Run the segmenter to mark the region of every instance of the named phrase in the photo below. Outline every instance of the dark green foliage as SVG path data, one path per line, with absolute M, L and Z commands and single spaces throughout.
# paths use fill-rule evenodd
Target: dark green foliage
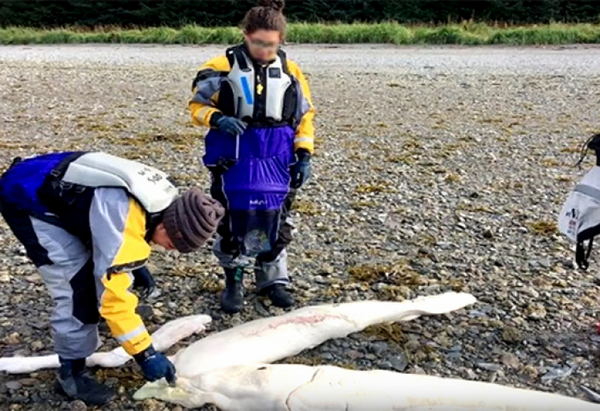
M 600 25 L 555 23 L 547 25 L 498 27 L 480 23 L 468 23 L 441 25 L 434 27 L 421 25 L 405 26 L 397 23 L 345 24 L 293 23 L 289 25 L 287 38 L 290 43 L 328 43 L 333 44 L 348 43 L 427 44 L 492 45 L 496 44 L 527 45 L 588 44 L 600 43 Z M 0 44 L 49 44 L 72 43 L 145 43 L 168 44 L 235 44 L 242 40 L 241 31 L 234 27 L 221 27 L 211 28 L 189 25 L 178 29 L 169 27 L 155 27 L 136 29 L 123 29 L 119 27 L 102 27 L 96 30 L 84 29 L 44 29 L 9 27 L 0 29 Z
M 402 23 L 430 23 L 437 24 L 467 20 L 521 24 L 560 22 L 598 22 L 600 17 L 600 1 L 594 0 L 567 1 L 563 0 L 539 0 L 535 1 L 517 0 L 446 0 L 288 0 L 285 12 L 291 22 L 371 22 L 394 21 Z M 162 26 L 175 27 L 191 24 L 209 27 L 238 25 L 247 10 L 257 3 L 253 0 L 122 0 L 102 1 L 80 0 L 52 1 L 44 0 L 0 0 L 0 26 L 42 27 L 49 28 L 72 26 L 93 27 L 97 26 L 154 27 Z

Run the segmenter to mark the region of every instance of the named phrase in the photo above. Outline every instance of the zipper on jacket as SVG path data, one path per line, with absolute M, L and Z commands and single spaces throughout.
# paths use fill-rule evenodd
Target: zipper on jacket
M 266 100 L 267 84 L 266 73 L 267 67 L 254 63 L 256 76 L 255 95 L 254 119 L 259 121 L 265 119 L 266 113 Z M 262 86 L 261 94 L 258 93 L 259 86 Z

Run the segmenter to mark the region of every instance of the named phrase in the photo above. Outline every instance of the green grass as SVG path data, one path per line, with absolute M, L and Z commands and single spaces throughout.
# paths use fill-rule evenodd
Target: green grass
M 501 27 L 476 23 L 466 23 L 441 26 L 405 26 L 394 23 L 368 24 L 309 24 L 299 23 L 290 25 L 287 38 L 289 43 L 314 43 L 345 44 L 372 43 L 406 45 L 444 44 L 467 45 L 548 45 L 586 43 L 600 43 L 600 25 L 586 24 L 558 24 L 526 26 Z M 196 26 L 187 26 L 177 29 L 164 27 L 136 29 L 98 28 L 93 30 L 72 28 L 46 30 L 14 27 L 0 28 L 0 44 L 53 44 L 76 43 L 147 43 L 170 44 L 234 44 L 241 40 L 240 30 L 234 27 L 208 28 Z

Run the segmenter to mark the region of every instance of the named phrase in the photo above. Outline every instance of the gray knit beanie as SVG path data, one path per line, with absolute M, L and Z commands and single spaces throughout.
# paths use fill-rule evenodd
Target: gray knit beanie
M 219 202 L 206 195 L 198 188 L 193 188 L 185 193 L 174 201 L 164 212 L 163 217 L 163 223 L 169 237 L 178 251 L 182 253 L 189 253 L 197 250 L 211 238 L 216 231 L 220 220 L 223 218 L 225 211 Z

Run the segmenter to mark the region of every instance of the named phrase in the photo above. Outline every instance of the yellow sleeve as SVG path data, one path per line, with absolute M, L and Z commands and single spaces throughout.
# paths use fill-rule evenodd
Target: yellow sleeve
M 295 145 L 295 149 L 305 149 L 311 153 L 314 151 L 314 136 L 315 132 L 313 123 L 316 112 L 312 100 L 310 88 L 305 76 L 295 61 L 288 60 L 288 67 L 290 72 L 300 83 L 303 95 L 305 101 L 302 103 L 307 105 L 305 114 L 304 114 L 297 129 L 294 143 Z
M 196 78 L 193 85 L 193 96 L 189 103 L 189 107 L 192 118 L 192 122 L 194 125 L 210 127 L 210 117 L 216 112 L 219 111 L 216 107 L 218 100 L 218 96 L 220 89 L 220 84 L 225 75 L 229 73 L 230 69 L 229 61 L 225 55 L 223 55 L 210 60 L 200 67 Z
M 128 211 L 122 233 L 121 244 L 110 266 L 102 278 L 104 289 L 100 304 L 100 313 L 107 323 L 113 335 L 129 355 L 138 354 L 150 346 L 152 342 L 151 337 L 145 327 L 141 318 L 136 312 L 138 298 L 131 291 L 133 280 L 132 270 L 143 265 L 150 255 L 151 249 L 145 239 L 146 225 L 146 213 L 135 199 L 130 199 Z

